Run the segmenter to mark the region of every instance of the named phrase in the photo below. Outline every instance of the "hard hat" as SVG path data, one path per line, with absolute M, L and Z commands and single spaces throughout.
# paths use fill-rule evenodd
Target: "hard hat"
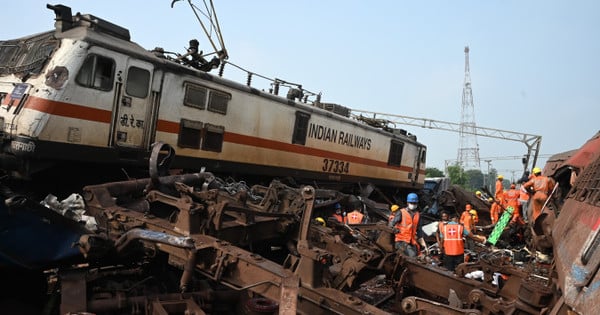
M 398 205 L 394 204 L 391 206 L 391 211 L 393 212 L 397 211 L 400 207 Z
M 480 195 L 481 195 L 483 194 L 479 191 L 476 191 L 475 194 L 479 196 Z
M 503 179 L 504 178 L 503 175 L 499 175 L 498 174 L 497 179 Z
M 410 203 L 418 203 L 418 195 L 415 193 L 409 193 L 407 196 L 407 202 Z
M 341 209 L 341 205 L 338 203 L 335 204 L 335 209 Z
M 465 210 L 466 209 L 467 210 L 471 210 L 472 208 L 471 204 L 466 204 Z
M 533 174 L 537 174 L 541 173 L 541 169 L 539 167 L 535 167 L 532 172 Z
M 325 220 L 321 217 L 317 217 L 316 219 L 315 217 L 315 221 L 322 225 L 323 226 L 327 225 L 326 224 Z
M 489 197 L 488 200 L 489 202 L 493 202 L 495 200 L 491 197 Z
M 474 209 L 473 209 L 468 212 L 472 215 L 478 216 L 477 215 L 477 211 Z

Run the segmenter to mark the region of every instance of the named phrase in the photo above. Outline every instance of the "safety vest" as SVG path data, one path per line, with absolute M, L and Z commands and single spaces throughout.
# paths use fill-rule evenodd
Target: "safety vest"
M 342 215 L 338 214 L 333 214 L 333 217 L 340 223 L 347 223 L 344 221 L 346 221 L 344 217 Z
M 361 224 L 363 219 L 364 215 L 358 211 L 355 210 L 346 215 L 348 216 L 346 218 L 348 224 Z
M 445 224 L 443 231 L 443 242 L 444 250 L 446 255 L 459 255 L 464 254 L 464 246 L 463 237 L 464 229 L 461 224 Z
M 400 231 L 395 235 L 395 242 L 402 241 L 411 244 L 417 245 L 416 239 L 416 233 L 420 216 L 418 211 L 412 217 L 406 208 L 402 208 L 404 209 L 399 210 L 402 216 L 401 222 L 398 222 L 395 227 Z

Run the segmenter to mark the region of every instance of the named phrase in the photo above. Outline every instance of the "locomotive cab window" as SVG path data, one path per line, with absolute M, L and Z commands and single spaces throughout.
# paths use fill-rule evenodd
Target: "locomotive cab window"
M 148 90 L 150 82 L 150 73 L 148 70 L 136 67 L 130 67 L 128 71 L 126 89 L 127 94 L 131 96 L 141 98 L 145 98 L 148 94 Z
M 403 149 L 404 143 L 402 142 L 392 140 L 390 147 L 390 149 L 388 161 L 388 165 L 397 166 L 401 166 L 401 164 Z
M 76 82 L 80 85 L 86 87 L 105 91 L 109 91 L 112 89 L 115 65 L 115 63 L 112 59 L 90 53 L 87 57 L 79 71 L 76 77 Z
M 310 119 L 310 115 L 306 113 L 300 112 L 296 112 L 296 117 L 295 121 L 293 134 L 292 139 L 292 144 L 298 144 L 305 145 L 307 135 L 309 119 Z

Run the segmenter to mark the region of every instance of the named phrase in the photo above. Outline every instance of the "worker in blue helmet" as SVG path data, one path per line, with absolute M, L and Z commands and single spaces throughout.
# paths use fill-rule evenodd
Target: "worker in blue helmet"
M 422 224 L 418 207 L 418 195 L 415 193 L 409 193 L 407 196 L 407 207 L 403 208 L 398 211 L 393 212 L 394 216 L 389 222 L 389 226 L 394 228 L 397 232 L 395 235 L 395 248 L 402 254 L 411 257 L 416 257 L 420 250 L 420 245 L 425 252 L 428 252 L 426 244 L 423 238 Z

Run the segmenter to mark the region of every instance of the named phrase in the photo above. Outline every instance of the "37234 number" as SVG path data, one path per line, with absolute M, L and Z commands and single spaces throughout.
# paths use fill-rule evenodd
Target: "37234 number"
M 348 173 L 349 171 L 350 163 L 348 162 L 338 160 L 328 159 L 323 159 L 323 164 L 322 169 L 324 172 L 339 173 Z

